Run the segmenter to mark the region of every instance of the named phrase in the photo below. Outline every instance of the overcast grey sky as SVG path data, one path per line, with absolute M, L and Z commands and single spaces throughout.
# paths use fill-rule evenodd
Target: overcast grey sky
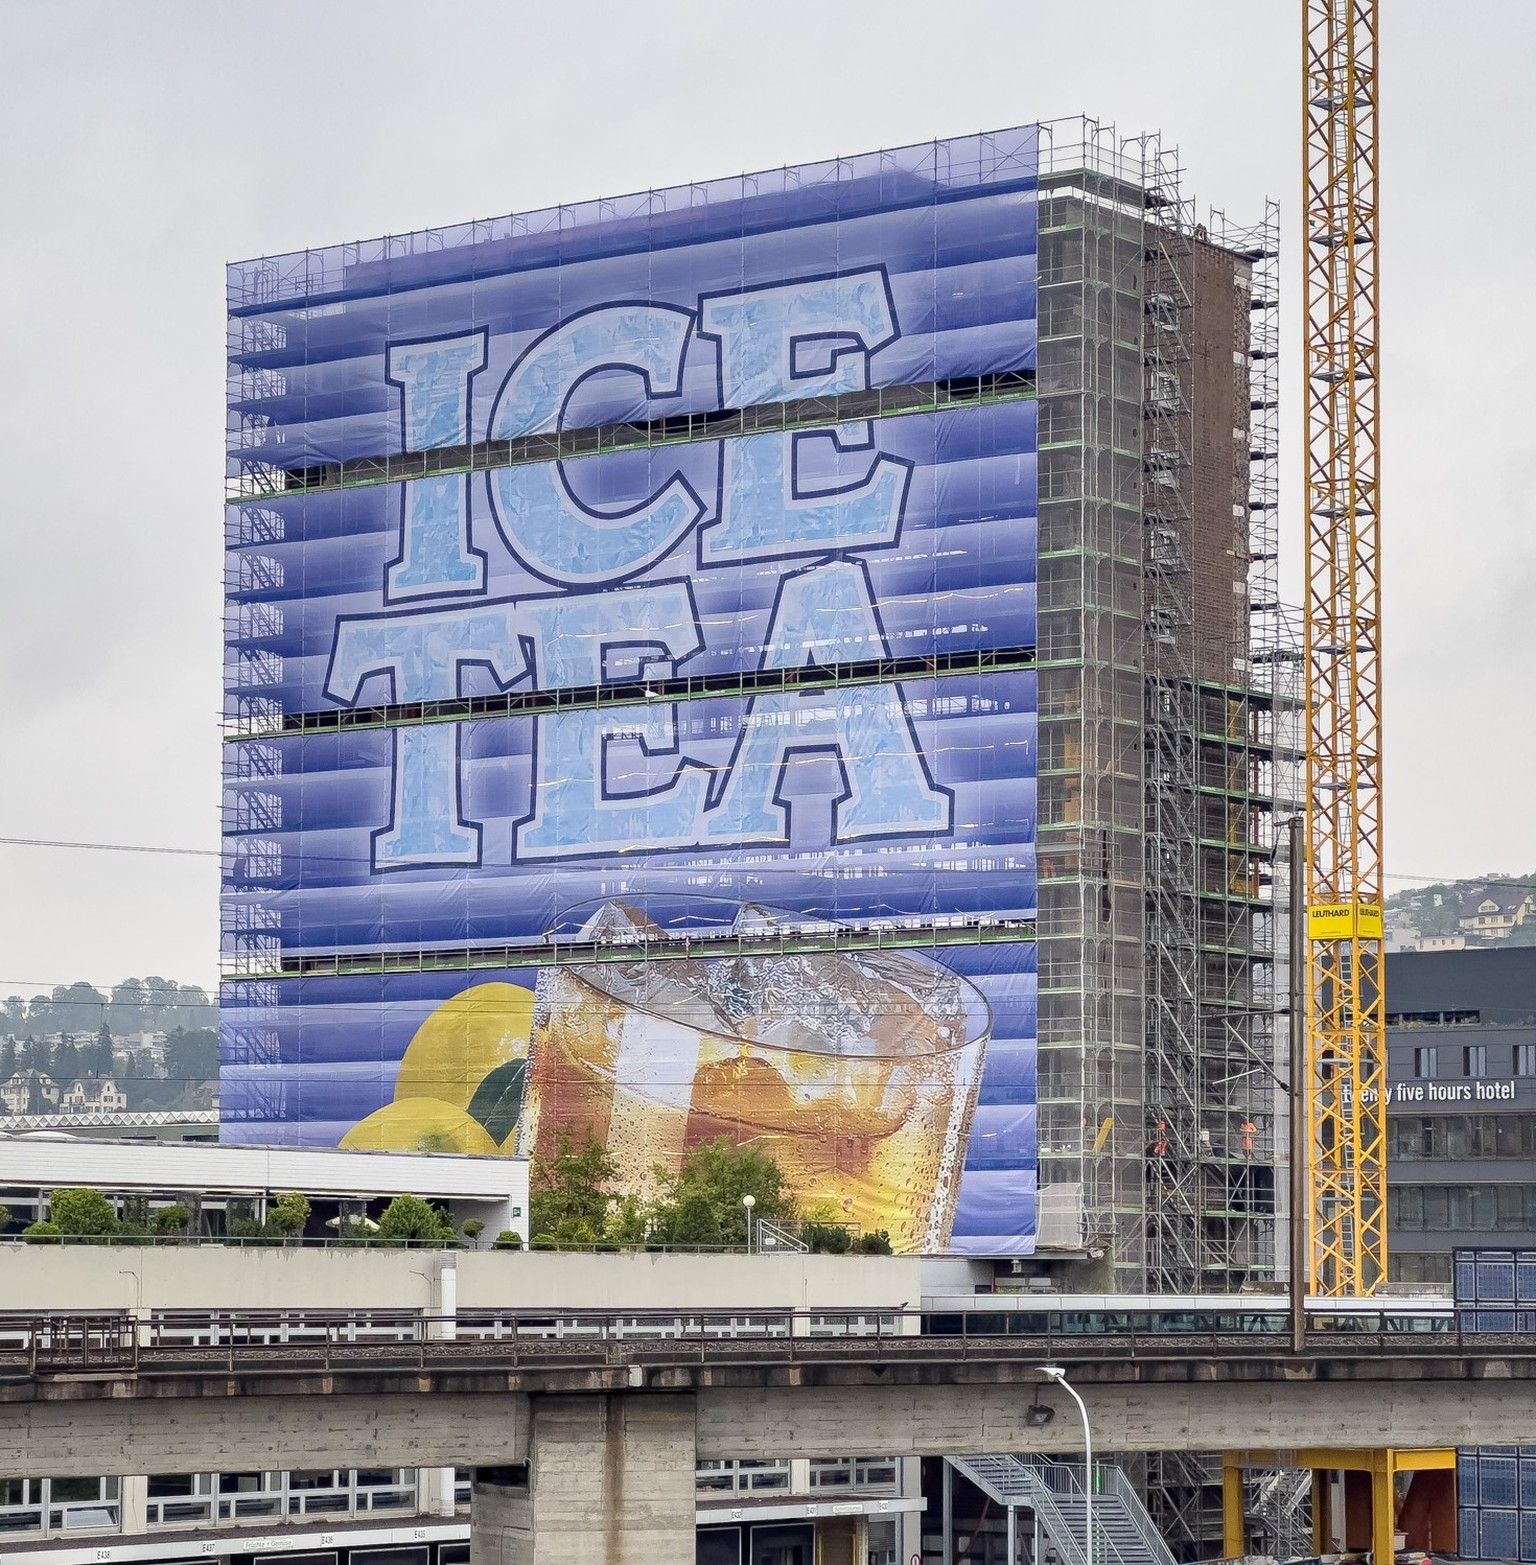
M 1082 112 L 1133 130 L 1158 127 L 1181 148 L 1189 187 L 1240 221 L 1277 193 L 1294 245 L 1299 131 L 1297 0 L 1099 0 L 1092 4 L 808 0 L 527 4 L 520 0 L 269 0 L 241 7 L 218 0 L 0 0 L 0 714 L 0 835 L 215 847 L 218 826 L 225 261 Z M 1536 833 L 1523 782 L 1536 760 L 1524 670 L 1536 666 L 1535 437 L 1524 396 L 1536 350 L 1531 281 L 1536 124 L 1526 100 L 1536 48 L 1536 7 L 1513 0 L 1383 0 L 1389 869 L 1422 876 L 1536 868 Z M 0 987 L 155 973 L 209 983 L 216 972 L 216 860 L 0 847 Z M 1287 545 L 1294 584 L 1299 456 L 1292 417 L 1286 455 Z M 1287 352 L 1297 344 L 1298 272 L 1287 268 Z

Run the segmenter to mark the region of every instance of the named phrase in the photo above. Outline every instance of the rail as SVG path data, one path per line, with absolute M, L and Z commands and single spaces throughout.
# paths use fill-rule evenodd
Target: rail
M 0 1312 L 0 1379 L 99 1373 L 183 1374 L 210 1368 L 306 1372 L 312 1369 L 506 1368 L 647 1362 L 655 1365 L 727 1363 L 1015 1361 L 1022 1358 L 1088 1363 L 1097 1361 L 1294 1358 L 1289 1338 L 1268 1330 L 1145 1329 L 1113 1321 L 1109 1330 L 1084 1330 L 1069 1315 L 853 1310 L 617 1311 L 470 1309 L 446 1317 L 399 1309 L 329 1311 L 299 1309 L 157 1310 L 145 1312 Z M 1453 1320 L 1436 1321 L 1431 1329 L 1407 1329 L 1367 1314 L 1343 1323 L 1319 1311 L 1321 1325 L 1307 1329 L 1302 1356 L 1363 1358 L 1536 1355 L 1536 1332 L 1465 1331 Z
M 1098 1470 L 1105 1492 L 1119 1497 L 1124 1518 L 1134 1530 L 1152 1565 L 1175 1565 L 1174 1558 L 1165 1540 L 1153 1524 L 1143 1500 L 1123 1471 L 1116 1466 L 1106 1465 Z

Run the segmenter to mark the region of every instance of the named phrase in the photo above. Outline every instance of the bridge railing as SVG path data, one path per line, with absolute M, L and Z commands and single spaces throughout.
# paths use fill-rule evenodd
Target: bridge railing
M 295 1308 L 86 1312 L 0 1312 L 0 1369 L 9 1374 L 124 1366 L 149 1353 L 169 1369 L 176 1357 L 216 1353 L 232 1364 L 242 1355 L 319 1351 L 356 1360 L 414 1348 L 416 1360 L 529 1358 L 590 1351 L 599 1358 L 652 1357 L 674 1347 L 691 1360 L 769 1352 L 777 1359 L 823 1359 L 860 1351 L 872 1357 L 1080 1362 L 1106 1359 L 1291 1356 L 1290 1338 L 1265 1331 L 1154 1330 L 1062 1314 L 989 1310 L 932 1312 L 905 1310 L 664 1310 L 598 1311 L 476 1308 L 445 1317 L 406 1309 L 322 1310 Z M 1323 1316 L 1304 1342 L 1305 1355 L 1372 1357 L 1478 1354 L 1536 1350 L 1536 1333 L 1465 1332 L 1451 1319 L 1415 1330 Z
M 131 1368 L 136 1364 L 138 1345 L 137 1322 L 124 1312 L 56 1312 L 43 1315 L 0 1314 L 0 1355 L 20 1357 L 33 1374 Z

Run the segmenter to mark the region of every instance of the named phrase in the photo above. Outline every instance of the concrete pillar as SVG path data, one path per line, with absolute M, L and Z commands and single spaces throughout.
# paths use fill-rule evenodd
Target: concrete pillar
M 696 1454 L 694 1398 L 688 1394 L 573 1393 L 532 1398 L 528 1467 L 477 1471 L 471 1513 L 471 1565 L 645 1565 L 692 1560 L 695 1550 Z
M 120 1482 L 121 1531 L 125 1535 L 144 1534 L 147 1528 L 148 1477 L 143 1475 L 123 1477 Z
M 440 1340 L 455 1340 L 458 1287 L 456 1258 L 450 1253 L 439 1258 L 434 1309 L 438 1318 L 434 1332 Z M 429 1508 L 435 1513 L 449 1518 L 456 1514 L 455 1491 L 456 1474 L 454 1466 L 446 1466 L 436 1470 L 434 1504 Z

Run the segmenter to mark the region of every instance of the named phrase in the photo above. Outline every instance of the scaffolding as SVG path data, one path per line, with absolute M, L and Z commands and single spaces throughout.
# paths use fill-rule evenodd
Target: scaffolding
M 593 708 L 814 692 L 944 675 L 1038 669 L 1039 1174 L 1061 1228 L 1109 1288 L 1218 1292 L 1275 1276 L 1276 1176 L 1285 1120 L 1276 1095 L 1276 965 L 1284 885 L 1274 822 L 1295 790 L 1285 779 L 1297 712 L 1294 631 L 1276 590 L 1277 226 L 1273 205 L 1251 229 L 1197 218 L 1172 150 L 1085 118 L 1039 126 L 1038 367 L 972 377 L 398 453 L 282 447 L 269 440 L 267 403 L 290 389 L 262 359 L 283 327 L 260 316 L 269 301 L 320 298 L 359 265 L 502 235 L 501 222 L 252 264 L 232 274 L 227 734 L 231 744 L 226 966 L 239 979 L 495 965 L 528 954 L 508 945 L 284 957 L 262 890 L 284 867 L 274 773 L 280 739 Z M 1038 645 L 698 675 L 654 669 L 633 680 L 366 706 L 296 705 L 283 686 L 284 501 L 575 455 L 714 442 L 723 436 L 1038 398 Z M 943 940 L 1029 939 L 1021 921 L 975 919 L 944 931 Z M 674 191 L 631 197 L 634 215 L 681 213 L 709 193 Z M 983 137 L 975 152 L 983 175 L 1002 154 Z M 506 219 L 510 235 L 562 218 Z M 927 936 L 886 920 L 892 938 L 913 944 Z
M 1270 203 L 1260 223 L 1239 229 L 1214 212 L 1202 223 L 1181 188 L 1177 157 L 1151 136 L 1122 140 L 1111 127 L 1076 121 L 1042 135 L 1040 209 L 1040 1148 L 1042 1185 L 1081 1197 L 1084 1234 L 1107 1250 L 1105 1287 L 1183 1293 L 1232 1291 L 1276 1276 L 1276 1202 L 1286 1142 L 1277 1000 L 1288 884 L 1276 819 L 1294 807 L 1299 661 L 1296 615 L 1280 603 L 1277 580 L 1278 212 Z M 1156 1455 L 1137 1465 L 1161 1528 L 1179 1553 L 1198 1553 L 1220 1535 L 1219 1471 L 1199 1456 Z
M 1177 1292 L 1224 1291 L 1274 1276 L 1278 1132 L 1275 956 L 1282 918 L 1275 818 L 1294 792 L 1295 622 L 1279 602 L 1277 583 L 1278 221 L 1273 203 L 1253 228 L 1233 228 L 1219 212 L 1201 224 L 1181 187 L 1177 157 L 1151 136 L 1126 139 L 1090 120 L 1043 127 L 1040 202 L 1040 1109 L 1042 1182 L 1081 1200 L 1083 1233 L 1108 1251 L 1115 1286 Z
M 1041 1182 L 1078 1209 L 1083 1245 L 1103 1252 L 1107 1287 L 1139 1287 L 1145 1275 L 1145 938 L 1142 794 L 1143 622 L 1141 457 L 1144 187 L 1142 159 L 1124 151 L 1113 128 L 1084 120 L 1043 127 L 1041 146 L 1039 312 L 1039 733 L 1038 816 L 1040 1004 L 1038 1114 Z

